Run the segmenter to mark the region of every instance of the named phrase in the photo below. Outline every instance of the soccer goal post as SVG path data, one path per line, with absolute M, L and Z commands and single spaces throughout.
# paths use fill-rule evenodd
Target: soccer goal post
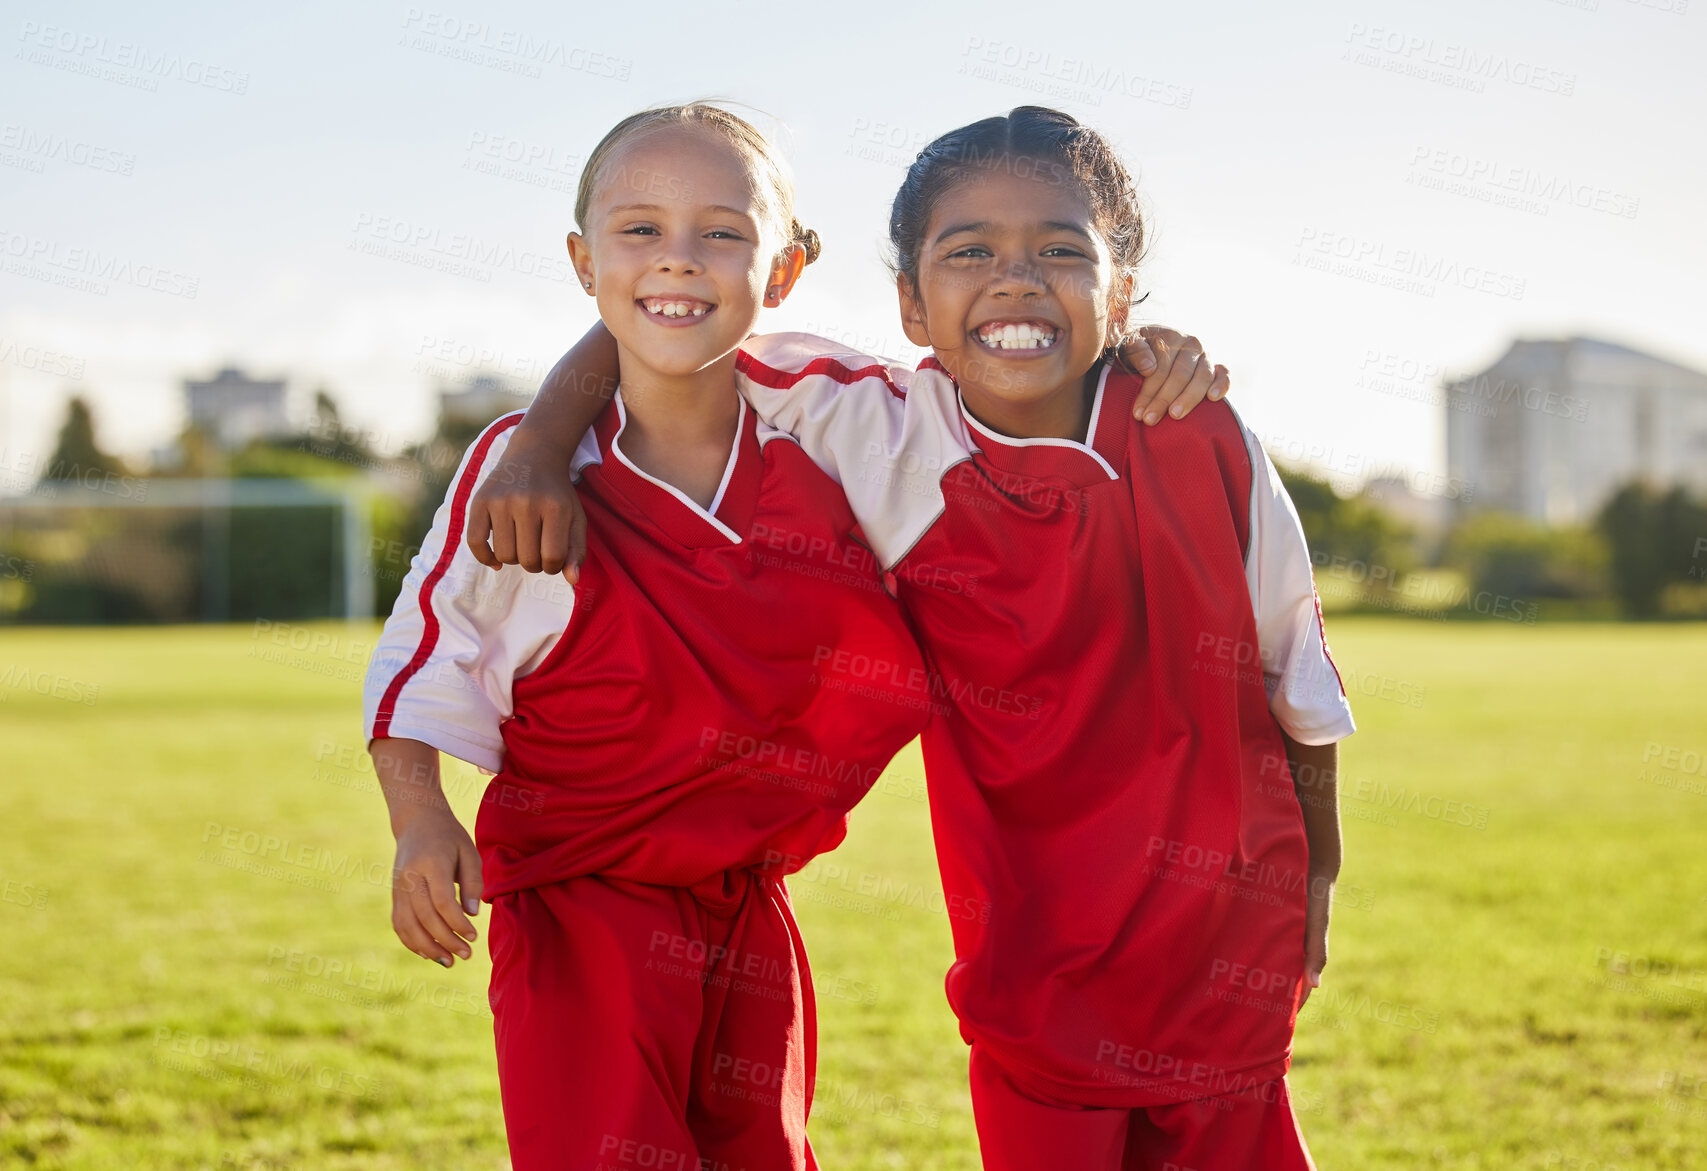
M 345 479 L 227 478 L 167 479 L 110 476 L 74 481 L 45 481 L 24 492 L 0 497 L 0 564 L 10 581 L 0 581 L 0 622 L 228 621 L 259 617 L 368 619 L 374 611 L 374 586 L 370 553 L 373 492 L 364 482 Z

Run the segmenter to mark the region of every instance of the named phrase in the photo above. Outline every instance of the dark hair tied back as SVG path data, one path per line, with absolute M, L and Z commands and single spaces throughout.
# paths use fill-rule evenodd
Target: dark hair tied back
M 1002 170 L 1028 174 L 1048 182 L 1072 181 L 1083 191 L 1092 212 L 1092 223 L 1108 243 L 1117 275 L 1135 274 L 1147 240 L 1135 182 L 1106 137 L 1067 114 L 1047 107 L 1020 106 L 1003 116 L 991 117 L 948 132 L 927 145 L 914 160 L 894 200 L 890 217 L 891 265 L 896 273 L 916 286 L 919 259 L 934 206 L 945 192 L 977 171 Z

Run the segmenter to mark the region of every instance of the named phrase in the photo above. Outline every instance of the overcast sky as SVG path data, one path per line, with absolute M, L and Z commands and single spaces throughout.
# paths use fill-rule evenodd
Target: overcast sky
M 223 5 L 32 2 L 1 4 L 0 134 L 0 442 L 9 461 L 46 449 L 74 387 L 93 398 L 105 444 L 137 455 L 167 441 L 183 423 L 182 380 L 230 363 L 289 380 L 300 412 L 320 384 L 390 449 L 430 429 L 434 388 L 487 364 L 533 382 L 593 318 L 561 260 L 580 160 L 614 120 L 641 107 L 699 97 L 735 98 L 784 140 L 797 173 L 802 219 L 822 233 L 826 253 L 770 326 L 815 329 L 898 354 L 904 345 L 880 249 L 889 199 L 918 146 L 951 127 L 1028 102 L 1059 106 L 1112 135 L 1139 177 L 1153 230 L 1146 316 L 1196 333 L 1234 371 L 1236 403 L 1281 456 L 1314 445 L 1338 466 L 1444 468 L 1440 371 L 1471 371 L 1501 354 L 1511 338 L 1590 333 L 1707 369 L 1707 232 L 1704 228 L 1707 2 L 1683 0 L 1437 0 L 1427 3 L 926 4 L 873 0 L 832 9 L 794 4 L 301 3 L 251 15 Z

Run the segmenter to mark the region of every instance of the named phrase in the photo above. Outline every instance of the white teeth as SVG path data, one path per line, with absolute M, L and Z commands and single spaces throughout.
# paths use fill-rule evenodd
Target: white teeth
M 1048 347 L 1054 340 L 1057 332 L 1050 328 L 1030 323 L 1006 323 L 987 327 L 978 335 L 986 344 L 999 349 L 1035 349 Z
M 702 316 L 709 310 L 709 306 L 691 306 L 687 303 L 654 299 L 647 299 L 640 302 L 647 311 L 656 315 L 669 317 Z

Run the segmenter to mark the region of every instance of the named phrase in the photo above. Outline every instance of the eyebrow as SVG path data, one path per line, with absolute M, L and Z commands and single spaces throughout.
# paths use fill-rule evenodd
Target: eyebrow
M 950 236 L 961 233 L 984 233 L 989 231 L 991 225 L 986 222 L 980 221 L 952 226 L 947 228 L 940 232 L 933 243 L 939 243 Z
M 948 227 L 939 234 L 932 243 L 940 243 L 947 238 L 958 233 L 969 233 L 980 234 L 992 232 L 993 225 L 985 221 L 979 221 Z M 1037 226 L 1046 230 L 1064 231 L 1078 236 L 1094 244 L 1094 237 L 1083 226 L 1064 221 L 1046 221 Z
M 1046 221 L 1041 226 L 1046 229 L 1062 231 L 1077 235 L 1088 241 L 1095 242 L 1092 234 L 1080 225 L 1063 221 Z
M 664 210 L 662 205 L 647 203 L 632 203 L 612 207 L 607 211 L 607 215 L 614 215 L 619 213 L 639 211 L 646 212 L 655 212 Z M 750 220 L 754 219 L 750 212 L 726 205 L 710 205 L 706 210 L 725 213 Z

